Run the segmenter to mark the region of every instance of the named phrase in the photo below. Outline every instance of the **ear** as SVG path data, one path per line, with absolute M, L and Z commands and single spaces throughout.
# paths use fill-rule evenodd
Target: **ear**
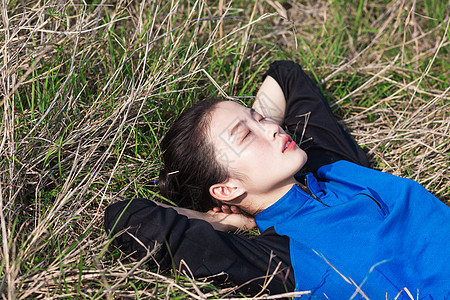
M 240 196 L 245 193 L 245 191 L 237 181 L 232 179 L 228 179 L 228 180 L 222 183 L 215 184 L 210 187 L 209 190 L 210 194 L 216 199 L 225 202 L 230 201 Z

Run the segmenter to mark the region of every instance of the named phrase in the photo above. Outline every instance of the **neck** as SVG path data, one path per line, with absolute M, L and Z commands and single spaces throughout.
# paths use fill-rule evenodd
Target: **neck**
M 243 210 L 252 215 L 255 216 L 260 212 L 264 210 L 274 204 L 290 190 L 292 186 L 298 183 L 293 176 L 292 178 L 277 186 L 272 188 L 268 191 L 261 194 L 253 195 L 247 194 L 241 201 L 239 205 Z

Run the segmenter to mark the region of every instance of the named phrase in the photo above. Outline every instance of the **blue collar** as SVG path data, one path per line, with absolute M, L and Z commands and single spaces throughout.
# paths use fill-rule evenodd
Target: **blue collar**
M 261 233 L 262 232 L 269 228 L 285 221 L 295 214 L 296 214 L 311 197 L 308 193 L 304 191 L 297 185 L 293 185 L 287 193 L 276 202 L 255 216 L 255 221 Z M 316 195 L 321 192 L 316 179 L 311 173 L 297 177 L 295 179 L 305 178 L 309 189 L 312 193 Z

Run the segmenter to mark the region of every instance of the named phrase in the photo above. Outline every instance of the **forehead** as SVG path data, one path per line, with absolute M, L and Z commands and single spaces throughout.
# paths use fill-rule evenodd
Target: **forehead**
M 218 136 L 225 131 L 230 130 L 237 123 L 250 117 L 250 109 L 247 108 L 235 102 L 231 101 L 224 101 L 217 104 L 211 115 L 211 133 L 212 137 Z
M 216 106 L 215 113 L 224 114 L 222 113 L 233 112 L 239 113 L 240 112 L 245 112 L 249 110 L 249 109 L 240 104 L 233 101 L 221 101 L 223 102 L 219 102 Z
M 237 125 L 240 123 L 244 123 L 252 117 L 249 109 L 235 102 L 229 101 L 224 101 L 217 104 L 211 114 L 210 131 L 210 141 L 214 147 L 216 157 L 220 162 L 229 166 L 236 154 L 239 154 L 239 149 L 237 149 L 235 143 L 238 135 Z M 232 131 L 235 133 L 232 135 Z

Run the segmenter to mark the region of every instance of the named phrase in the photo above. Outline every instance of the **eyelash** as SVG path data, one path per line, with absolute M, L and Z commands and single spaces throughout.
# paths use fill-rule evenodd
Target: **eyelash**
M 248 130 L 246 134 L 245 135 L 242 140 L 245 140 L 248 136 L 252 134 L 251 130 Z M 266 118 L 262 116 L 261 117 L 258 121 L 259 122 L 266 120 Z
M 243 142 L 246 138 L 247 139 L 248 136 L 252 134 L 251 130 L 248 130 L 242 139 Z M 260 119 L 256 121 L 260 122 L 265 120 L 267 119 L 263 116 L 258 114 L 260 118 Z
M 244 140 L 252 133 L 249 129 L 242 140 Z

